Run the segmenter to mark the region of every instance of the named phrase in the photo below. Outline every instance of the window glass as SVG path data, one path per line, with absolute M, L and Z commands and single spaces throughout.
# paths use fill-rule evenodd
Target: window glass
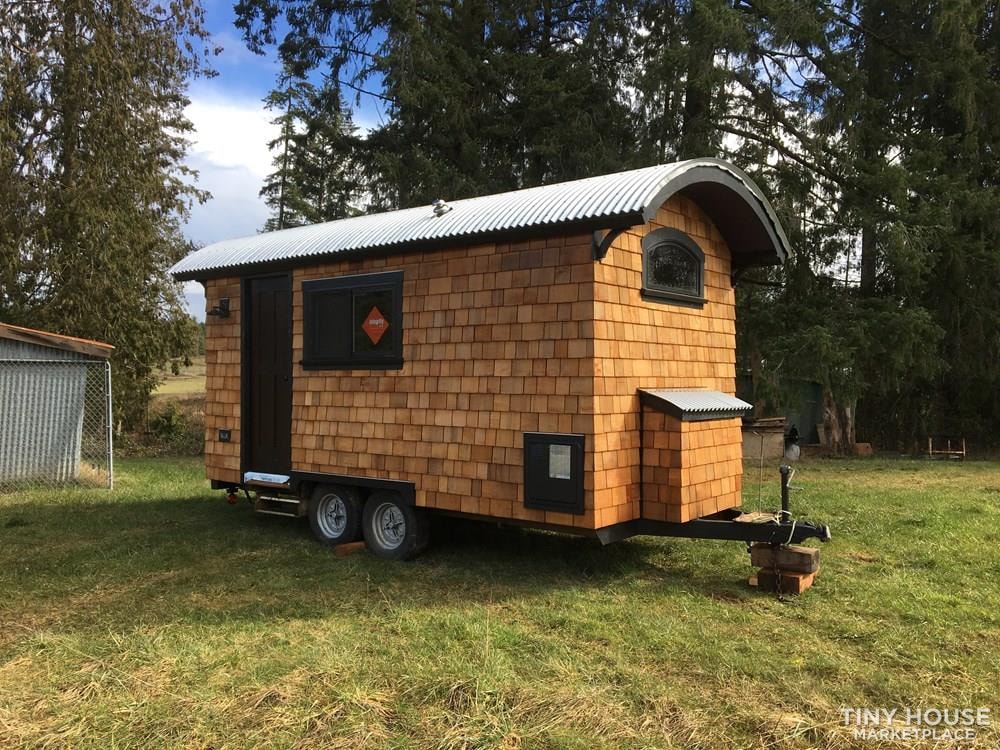
M 642 240 L 643 258 L 643 293 L 646 297 L 668 301 L 674 300 L 682 304 L 699 306 L 705 303 L 704 292 L 705 257 L 703 251 L 691 237 L 677 229 L 662 227 L 647 234 Z
M 667 291 L 679 292 L 693 296 L 701 296 L 701 259 L 696 257 L 690 250 L 676 243 L 664 243 L 654 246 L 648 253 L 648 268 L 647 283 L 650 287 Z

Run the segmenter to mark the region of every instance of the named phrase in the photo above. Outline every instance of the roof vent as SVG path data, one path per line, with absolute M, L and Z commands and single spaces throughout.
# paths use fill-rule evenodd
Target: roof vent
M 451 211 L 453 207 L 447 204 L 444 199 L 439 198 L 432 203 L 433 211 L 435 216 L 439 217 Z

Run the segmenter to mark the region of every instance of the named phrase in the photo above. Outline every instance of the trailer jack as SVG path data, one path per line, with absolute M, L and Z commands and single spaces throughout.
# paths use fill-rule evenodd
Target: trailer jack
M 239 486 L 226 486 L 226 500 L 229 505 L 234 506 L 239 502 L 239 493 L 242 491 L 247 500 L 252 506 L 253 500 L 245 487 Z

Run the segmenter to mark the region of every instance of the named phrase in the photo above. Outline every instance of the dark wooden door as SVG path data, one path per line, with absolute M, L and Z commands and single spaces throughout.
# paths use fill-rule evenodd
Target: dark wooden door
M 289 275 L 246 280 L 245 296 L 247 328 L 244 332 L 245 436 L 243 455 L 244 470 L 287 474 L 291 467 L 291 376 L 292 364 L 291 281 Z

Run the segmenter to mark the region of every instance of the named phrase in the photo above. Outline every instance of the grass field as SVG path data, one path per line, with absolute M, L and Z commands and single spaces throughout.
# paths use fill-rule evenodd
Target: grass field
M 204 355 L 198 357 L 194 357 L 190 366 L 182 368 L 180 372 L 176 375 L 168 371 L 162 374 L 163 379 L 154 392 L 154 396 L 164 397 L 177 396 L 191 396 L 205 393 L 206 383 L 206 364 Z
M 365 552 L 339 559 L 311 540 L 304 522 L 253 516 L 245 503 L 233 508 L 207 489 L 197 460 L 123 461 L 113 494 L 97 491 L 0 495 L 0 746 L 256 748 L 769 748 L 920 747 L 855 740 L 841 722 L 839 707 L 989 707 L 996 718 L 973 747 L 1000 747 L 1000 463 L 814 461 L 799 466 L 795 504 L 799 515 L 831 524 L 835 540 L 823 548 L 823 573 L 807 595 L 786 601 L 747 588 L 748 557 L 739 543 L 643 539 L 602 548 L 590 540 L 451 523 L 423 558 L 411 563 L 388 563 Z

